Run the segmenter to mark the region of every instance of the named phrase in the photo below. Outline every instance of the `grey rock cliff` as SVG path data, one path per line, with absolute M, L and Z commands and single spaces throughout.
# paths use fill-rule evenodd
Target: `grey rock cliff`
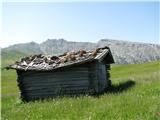
M 30 54 L 35 54 L 39 53 L 55 55 L 61 54 L 65 52 L 71 51 L 75 51 L 81 49 L 88 50 L 92 50 L 96 48 L 106 46 L 110 47 L 112 53 L 116 63 L 119 64 L 126 64 L 141 63 L 153 61 L 159 61 L 160 59 L 160 45 L 156 44 L 139 43 L 133 42 L 124 41 L 107 39 L 103 39 L 97 42 L 98 43 L 84 42 L 77 42 L 67 41 L 63 39 L 49 39 L 44 42 L 40 44 L 39 44 L 32 42 L 24 44 L 18 44 L 7 47 L 2 49 L 2 54 L 5 50 L 6 55 L 8 51 L 19 51 Z M 2 56 L 3 58 L 3 53 Z

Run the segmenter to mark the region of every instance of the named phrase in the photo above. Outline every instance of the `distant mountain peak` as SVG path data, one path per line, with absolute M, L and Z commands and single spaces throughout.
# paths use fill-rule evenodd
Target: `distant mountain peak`
M 30 42 L 28 43 L 30 44 L 35 45 L 39 44 L 33 41 L 32 41 Z M 26 43 L 25 42 L 25 44 L 26 44 Z
M 110 47 L 112 53 L 116 63 L 119 64 L 137 63 L 141 63 L 146 62 L 160 60 L 160 45 L 143 43 L 133 42 L 117 40 L 109 39 L 102 39 L 97 42 L 98 43 L 84 42 L 78 42 L 68 41 L 64 39 L 60 38 L 62 39 L 48 39 L 45 41 L 39 44 L 34 42 L 33 41 L 28 43 L 16 44 L 3 49 L 2 48 L 2 53 L 5 53 L 6 54 L 12 51 L 20 51 L 21 53 L 30 54 L 36 54 L 38 53 L 55 55 L 70 51 L 75 50 L 75 51 L 81 49 L 88 50 L 92 50 L 98 47 L 102 47 L 106 46 Z M 2 55 L 3 58 L 3 54 Z
M 59 39 L 48 39 L 44 42 L 56 41 L 54 42 L 64 41 L 68 41 L 62 38 Z

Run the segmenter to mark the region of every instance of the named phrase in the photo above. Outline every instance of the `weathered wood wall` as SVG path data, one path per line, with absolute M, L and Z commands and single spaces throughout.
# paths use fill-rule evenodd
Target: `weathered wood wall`
M 107 82 L 108 78 L 106 76 L 106 68 L 104 64 L 98 63 L 89 63 L 91 64 L 80 65 L 82 66 L 77 66 L 69 68 L 61 69 L 54 71 L 43 72 L 33 71 L 17 71 L 18 75 L 18 84 L 21 92 L 21 96 L 24 101 L 28 101 L 47 98 L 54 97 L 61 95 L 65 95 L 70 94 L 68 95 L 83 94 L 85 93 L 90 94 L 99 93 L 103 91 L 107 86 Z
M 104 92 L 104 91 L 109 85 L 108 86 L 109 82 L 110 73 L 109 75 L 109 73 L 110 65 L 106 65 L 102 62 L 99 62 L 95 63 L 91 65 L 89 70 L 90 72 L 90 77 L 91 75 L 90 80 L 91 82 L 89 83 L 92 83 L 93 87 L 94 88 L 96 93 L 100 93 Z
M 21 94 L 23 99 L 27 101 L 32 100 L 38 99 L 42 99 L 48 97 L 54 97 L 58 95 L 65 94 L 79 94 L 92 92 L 90 90 L 90 84 L 88 66 L 84 66 L 82 67 L 74 67 L 67 69 L 55 71 L 41 72 L 30 72 L 24 71 L 18 72 L 19 76 L 18 80 L 20 89 L 22 93 Z

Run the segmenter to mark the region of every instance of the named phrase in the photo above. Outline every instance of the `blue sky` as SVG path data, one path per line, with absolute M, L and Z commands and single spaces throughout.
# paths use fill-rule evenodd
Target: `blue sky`
M 2 38 L 1 47 L 5 47 L 17 43 L 23 43 L 33 41 L 40 43 L 48 39 L 57 38 L 55 39 L 63 38 L 70 41 L 79 41 L 96 42 L 101 39 L 105 38 L 112 39 L 124 40 L 138 42 L 155 43 L 159 43 L 159 3 L 157 2 L 58 2 L 32 2 L 24 3 L 16 2 L 13 3 L 9 2 L 4 2 L 2 5 Z

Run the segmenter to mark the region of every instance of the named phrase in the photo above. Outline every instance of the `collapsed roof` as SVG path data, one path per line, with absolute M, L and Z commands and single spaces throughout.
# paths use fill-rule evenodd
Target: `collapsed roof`
M 74 65 L 81 64 L 94 61 L 99 61 L 100 63 L 103 59 L 107 65 L 108 64 L 114 63 L 114 60 L 110 51 L 109 47 L 104 47 L 102 48 L 97 48 L 96 50 L 90 51 L 80 50 L 76 52 L 75 51 L 69 52 L 67 52 L 61 55 L 57 56 L 43 55 L 41 54 L 37 55 L 33 55 L 23 58 L 18 62 L 15 62 L 15 63 L 8 66 L 7 69 L 13 69 L 29 71 L 31 70 L 40 71 L 47 71 L 56 69 L 64 67 L 72 66 Z

